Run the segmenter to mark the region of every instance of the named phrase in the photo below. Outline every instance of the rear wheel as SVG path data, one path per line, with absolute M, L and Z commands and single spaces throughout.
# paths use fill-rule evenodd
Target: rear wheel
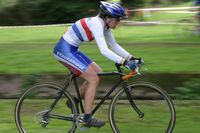
M 171 133 L 174 127 L 175 123 L 175 109 L 173 105 L 172 101 L 168 95 L 159 87 L 153 84 L 145 82 L 140 82 L 129 86 L 129 91 L 132 96 L 133 101 L 142 113 L 144 113 L 144 116 L 137 114 L 136 112 L 130 104 L 124 89 L 119 90 L 118 92 L 113 99 L 110 105 L 109 112 L 109 116 L 110 124 L 113 130 L 113 132 L 118 133 Z
M 77 114 L 77 110 L 76 110 L 74 102 L 70 94 L 66 91 L 62 94 L 62 96 L 56 103 L 54 107 L 52 106 L 55 102 L 62 90 L 62 88 L 57 85 L 46 83 L 42 84 L 38 84 L 25 91 L 19 99 L 16 105 L 15 112 L 15 121 L 19 132 L 24 133 L 42 133 L 46 132 L 59 133 L 67 132 L 68 130 L 72 131 L 75 130 L 76 126 L 76 122 L 74 121 L 75 117 L 75 116 L 71 114 Z M 72 104 L 71 108 L 67 108 L 66 101 L 69 100 Z

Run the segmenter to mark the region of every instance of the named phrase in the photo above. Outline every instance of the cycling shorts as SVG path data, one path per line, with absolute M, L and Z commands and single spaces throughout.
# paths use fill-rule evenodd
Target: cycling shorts
M 91 63 L 93 62 L 90 58 L 80 51 L 79 51 L 78 47 L 76 47 L 70 44 L 65 40 L 62 37 L 56 45 L 53 52 L 54 53 L 54 57 L 72 72 L 76 75 L 79 76 L 81 73 L 86 71 Z

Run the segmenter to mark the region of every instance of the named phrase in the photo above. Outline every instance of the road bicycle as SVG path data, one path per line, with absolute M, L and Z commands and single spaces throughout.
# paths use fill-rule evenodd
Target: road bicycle
M 165 91 L 158 86 L 152 83 L 146 82 L 137 82 L 129 83 L 131 78 L 139 74 L 139 69 L 134 70 L 127 74 L 126 74 L 119 64 L 115 64 L 118 71 L 98 73 L 99 76 L 115 76 L 119 77 L 118 80 L 113 86 L 100 100 L 95 106 L 92 111 L 93 116 L 106 100 L 111 100 L 108 111 L 108 117 L 111 129 L 115 133 L 136 133 L 140 132 L 151 133 L 172 133 L 175 125 L 176 118 L 176 114 L 175 109 L 173 103 L 171 99 Z M 63 86 L 51 83 L 40 83 L 33 86 L 25 91 L 19 98 L 16 104 L 15 111 L 15 119 L 16 125 L 20 133 L 63 133 L 65 132 L 72 133 L 76 132 L 78 128 L 84 127 L 82 119 L 83 118 L 84 110 L 83 103 L 81 99 L 77 78 L 74 74 L 70 73 L 67 78 Z M 77 97 L 81 102 L 77 105 L 75 102 L 73 97 L 68 90 L 69 90 L 70 84 L 74 84 L 77 95 Z M 66 105 L 67 101 L 71 103 L 71 107 L 70 108 Z M 111 96 L 112 92 L 115 95 Z

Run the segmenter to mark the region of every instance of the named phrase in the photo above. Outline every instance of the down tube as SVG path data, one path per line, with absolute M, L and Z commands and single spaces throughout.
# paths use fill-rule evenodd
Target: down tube
M 121 80 L 117 82 L 111 89 L 102 99 L 96 106 L 92 111 L 92 116 L 104 102 L 106 99 L 107 101 L 107 98 L 111 95 L 109 94 L 113 94 L 111 93 L 124 81 L 122 80 Z

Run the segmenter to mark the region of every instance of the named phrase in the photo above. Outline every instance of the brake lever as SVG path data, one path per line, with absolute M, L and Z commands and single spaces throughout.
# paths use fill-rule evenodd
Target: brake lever
M 140 75 L 142 74 L 139 72 L 139 68 L 138 66 L 135 70 L 139 76 Z

